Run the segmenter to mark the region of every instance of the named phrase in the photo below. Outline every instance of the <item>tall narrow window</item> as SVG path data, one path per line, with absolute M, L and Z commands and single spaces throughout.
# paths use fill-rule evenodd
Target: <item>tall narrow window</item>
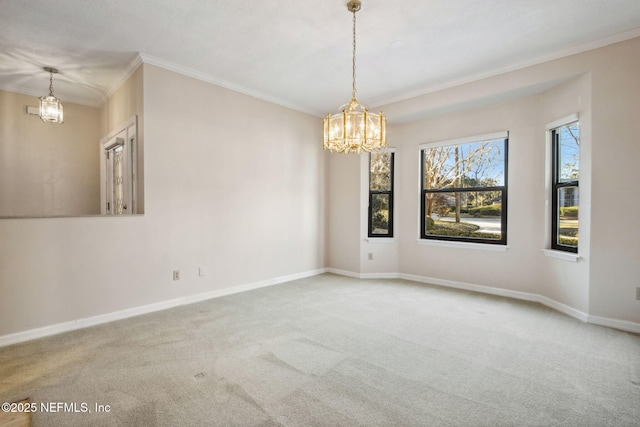
M 577 121 L 550 130 L 551 135 L 553 159 L 552 172 L 552 227 L 551 245 L 552 249 L 562 250 L 577 253 L 579 238 L 578 233 L 579 215 L 580 135 L 579 124 Z
M 371 152 L 369 162 L 369 198 L 368 221 L 368 237 L 393 237 L 393 204 L 394 152 Z
M 507 245 L 507 189 L 508 137 L 506 132 L 438 143 L 421 145 L 421 238 L 425 239 L 497 244 Z

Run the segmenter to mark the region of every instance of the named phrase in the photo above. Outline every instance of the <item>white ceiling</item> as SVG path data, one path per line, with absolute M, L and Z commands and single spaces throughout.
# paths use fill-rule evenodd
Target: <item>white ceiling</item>
M 53 78 L 55 92 L 62 100 L 96 106 L 101 104 L 139 59 L 319 116 L 335 111 L 351 97 L 352 14 L 346 10 L 346 0 L 56 0 L 0 0 L 0 89 L 42 96 L 48 92 L 48 75 L 41 66 L 57 67 L 61 73 Z M 362 0 L 362 10 L 357 13 L 357 78 L 358 100 L 373 107 L 577 52 L 640 35 L 640 0 Z

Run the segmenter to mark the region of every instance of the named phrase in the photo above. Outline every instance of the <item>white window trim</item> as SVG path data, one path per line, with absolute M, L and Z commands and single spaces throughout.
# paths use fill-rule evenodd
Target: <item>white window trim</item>
M 491 133 L 460 138 L 433 142 L 425 143 L 419 145 L 419 150 L 421 151 L 426 148 L 438 147 L 443 146 L 456 145 L 500 139 L 505 139 L 509 137 L 508 131 L 500 131 Z
M 582 257 L 577 253 L 548 249 L 541 249 L 545 256 L 557 259 L 567 261 L 576 262 Z
M 393 237 L 368 237 L 364 239 L 364 240 L 369 243 L 378 244 L 384 244 L 395 243 L 397 242 L 397 238 Z M 395 225 L 394 227 L 394 234 L 395 232 Z
M 570 115 L 554 121 L 549 123 L 544 127 L 547 132 L 565 125 L 575 122 L 579 121 L 579 113 L 575 113 Z
M 506 252 L 509 247 L 508 245 L 502 245 L 481 243 L 477 243 L 454 241 L 450 241 L 430 239 L 423 239 L 419 238 L 415 241 L 421 245 L 433 246 L 448 247 L 460 248 L 465 249 L 474 249 L 487 251 L 502 252 Z
M 545 216 L 545 248 L 541 250 L 546 256 L 562 260 L 576 262 L 580 257 L 579 248 L 577 253 L 552 249 L 552 240 L 551 231 L 552 227 L 551 202 L 551 194 L 553 170 L 553 151 L 551 135 L 551 131 L 558 128 L 575 122 L 579 122 L 579 113 L 574 113 L 551 122 L 545 125 L 546 150 L 545 163 Z M 582 157 L 582 150 L 579 155 Z

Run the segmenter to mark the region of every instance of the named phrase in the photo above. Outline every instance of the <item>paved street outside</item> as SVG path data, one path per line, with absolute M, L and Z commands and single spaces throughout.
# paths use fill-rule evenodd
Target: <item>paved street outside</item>
M 461 222 L 469 223 L 481 227 L 476 231 L 490 233 L 501 234 L 501 219 L 497 217 L 476 218 L 462 217 Z M 438 217 L 439 220 L 451 222 L 455 222 L 455 217 Z

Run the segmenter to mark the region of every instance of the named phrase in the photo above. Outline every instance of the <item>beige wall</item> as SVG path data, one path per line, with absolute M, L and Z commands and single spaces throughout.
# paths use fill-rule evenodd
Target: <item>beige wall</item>
M 44 123 L 38 116 L 27 114 L 26 106 L 39 106 L 38 97 L 4 91 L 0 91 L 0 217 L 30 217 L 94 215 L 100 213 L 99 174 L 99 158 L 98 143 L 100 136 L 100 116 L 97 108 L 64 102 L 64 125 Z
M 326 152 L 326 156 L 329 166 L 327 183 L 328 187 L 327 219 L 328 233 L 327 243 L 328 247 L 328 265 L 335 269 L 350 272 L 359 272 L 360 246 L 360 227 L 357 219 L 360 215 L 360 156 Z
M 325 189 L 324 158 L 317 118 L 155 67 L 145 65 L 145 117 L 147 218 L 153 224 L 161 219 L 162 276 L 169 277 L 171 268 L 181 268 L 189 284 L 180 286 L 194 292 L 247 283 L 324 267 L 324 195 Z M 199 265 L 209 266 L 210 274 L 205 280 L 193 277 Z
M 417 277 L 455 284 L 476 285 L 541 296 L 593 321 L 606 324 L 612 318 L 619 326 L 631 321 L 635 330 L 640 322 L 640 302 L 635 300 L 635 287 L 640 285 L 640 239 L 634 238 L 640 203 L 636 186 L 640 179 L 638 136 L 640 132 L 640 87 L 636 78 L 640 73 L 640 39 L 635 39 L 381 107 L 393 124 L 389 129 L 389 145 L 397 148 L 396 181 L 397 260 L 391 252 L 388 259 L 365 261 L 373 246 L 366 241 L 366 205 L 355 216 L 353 207 L 331 207 L 333 216 L 341 219 L 342 230 L 362 230 L 357 236 L 345 233 L 342 240 L 330 239 L 328 251 L 332 254 L 344 247 L 358 246 L 360 253 L 357 259 L 345 257 L 341 265 L 328 264 L 330 268 L 346 269 L 364 278 L 369 273 Z M 418 154 L 420 144 L 504 130 L 510 131 L 509 163 L 508 249 L 504 253 L 459 247 L 442 247 L 419 244 Z M 573 262 L 545 256 L 542 250 L 548 247 L 548 223 L 545 125 L 574 113 L 580 114 L 582 140 L 581 161 L 580 260 Z M 329 193 L 339 192 L 342 200 L 360 199 L 365 204 L 366 180 L 360 180 L 348 170 L 329 180 Z M 339 172 L 343 167 L 334 168 L 334 163 L 343 163 L 343 159 L 331 157 L 330 168 Z M 395 261 L 398 269 L 392 270 Z
M 127 96 L 109 106 L 114 125 L 144 106 L 144 121 L 145 216 L 0 220 L 0 337 L 96 316 L 329 267 L 358 274 L 400 274 L 462 282 L 540 295 L 595 318 L 640 323 L 640 303 L 633 298 L 640 274 L 640 240 L 634 237 L 640 202 L 635 185 L 639 182 L 640 86 L 636 83 L 640 70 L 640 38 L 383 107 L 394 124 L 389 130 L 390 145 L 396 148 L 396 241 L 384 246 L 366 242 L 362 157 L 322 153 L 319 119 L 145 64 L 132 78 L 143 86 L 143 102 L 127 111 Z M 498 131 L 510 130 L 509 187 L 509 249 L 503 252 L 418 245 L 418 146 L 422 143 Z M 583 139 L 581 194 L 581 259 L 576 263 L 544 256 L 546 237 L 545 124 L 575 112 L 580 114 Z M 181 270 L 181 281 L 170 280 L 173 269 Z M 198 267 L 205 267 L 207 275 L 199 278 Z M 140 93 L 138 83 L 125 90 Z M 373 250 L 375 259 L 368 261 L 365 255 Z
M 144 88 L 145 214 L 131 217 L 109 217 L 0 220 L 0 337 L 79 319 L 105 319 L 97 316 L 224 289 L 317 270 L 325 267 L 324 222 L 325 167 L 317 118 L 145 64 L 142 68 Z M 172 281 L 173 269 L 180 269 L 181 281 Z M 198 276 L 198 267 L 205 267 L 207 276 Z
M 400 153 L 405 158 L 412 157 L 416 160 L 400 172 L 399 184 L 404 188 L 416 190 L 404 192 L 398 199 L 403 209 L 400 217 L 399 270 L 406 274 L 535 294 L 542 294 L 584 312 L 588 312 L 588 264 L 585 259 L 575 263 L 548 258 L 541 252 L 547 240 L 546 227 L 545 153 L 546 149 L 545 124 L 580 111 L 574 96 L 559 100 L 567 110 L 555 115 L 544 109 L 549 97 L 556 99 L 555 90 L 565 93 L 577 83 L 571 82 L 542 95 L 532 96 L 479 109 L 467 110 L 427 119 L 394 128 L 391 133 L 395 141 L 401 142 Z M 446 247 L 422 245 L 417 242 L 419 204 L 418 191 L 419 173 L 418 160 L 419 144 L 491 133 L 509 130 L 508 249 L 503 252 L 489 251 L 466 247 Z M 582 229 L 581 254 L 588 258 L 588 244 L 583 247 L 589 231 Z M 586 187 L 581 180 L 581 200 L 588 200 Z M 590 127 L 583 117 L 581 130 Z M 563 292 L 564 287 L 572 290 Z
M 635 39 L 592 53 L 592 59 L 597 65 L 593 67 L 593 114 L 592 137 L 593 141 L 592 164 L 592 211 L 590 312 L 597 316 L 620 318 L 640 323 L 640 302 L 634 299 L 636 287 L 640 287 L 640 242 L 638 226 L 638 215 L 640 211 L 640 200 L 638 186 L 640 182 L 640 119 L 640 39 Z

